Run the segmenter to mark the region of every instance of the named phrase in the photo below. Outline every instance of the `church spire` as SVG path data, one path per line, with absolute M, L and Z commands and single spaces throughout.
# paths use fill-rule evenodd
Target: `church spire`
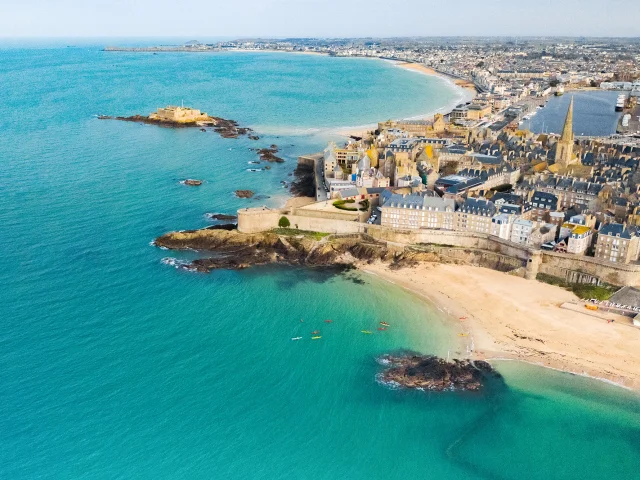
M 562 133 L 561 140 L 564 141 L 573 142 L 574 137 L 573 136 L 573 129 L 572 125 L 573 121 L 573 107 L 574 99 L 572 95 L 570 102 Z
M 575 160 L 573 156 L 574 141 L 574 137 L 572 125 L 573 117 L 573 105 L 574 99 L 572 97 L 570 102 L 561 137 L 557 143 L 556 148 L 555 161 L 561 169 L 566 169 L 569 164 L 574 163 Z

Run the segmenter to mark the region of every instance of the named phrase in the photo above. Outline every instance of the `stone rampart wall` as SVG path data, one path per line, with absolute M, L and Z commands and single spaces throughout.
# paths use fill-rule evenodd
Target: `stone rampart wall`
M 353 220 L 353 216 L 336 213 L 329 214 L 319 211 L 299 209 L 287 209 L 275 210 L 258 208 L 238 210 L 238 230 L 245 233 L 255 233 L 277 228 L 279 219 L 284 215 L 288 218 L 292 228 L 330 233 L 347 234 L 367 234 L 376 240 L 401 245 L 411 245 L 422 244 L 478 250 L 471 254 L 453 253 L 453 249 L 446 250 L 449 255 L 462 261 L 465 254 L 467 259 L 477 258 L 464 263 L 483 265 L 503 265 L 503 268 L 524 266 L 526 270 L 525 277 L 533 280 L 539 272 L 563 278 L 570 282 L 593 283 L 604 282 L 616 285 L 640 286 L 640 265 L 617 264 L 590 257 L 572 255 L 537 250 L 489 235 L 445 230 L 410 230 L 400 231 L 377 225 L 371 225 Z M 513 262 L 507 260 L 506 257 L 511 257 Z

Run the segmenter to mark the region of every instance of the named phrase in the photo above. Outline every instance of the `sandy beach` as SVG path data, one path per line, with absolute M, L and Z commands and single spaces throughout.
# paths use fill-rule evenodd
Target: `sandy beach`
M 459 87 L 473 91 L 474 96 L 476 94 L 476 90 L 475 85 L 471 81 L 454 78 L 436 71 L 436 70 L 423 64 L 418 63 L 404 62 L 398 62 L 396 66 L 410 70 L 414 70 L 429 75 L 439 76 L 444 78 L 452 82 Z
M 442 78 L 456 86 L 464 89 L 468 92 L 466 101 L 471 100 L 477 93 L 474 85 L 472 82 L 451 77 L 438 72 L 434 69 L 423 64 L 409 62 L 386 60 L 401 68 L 418 72 L 425 75 L 436 76 Z M 337 132 L 338 134 L 346 137 L 357 136 L 363 136 L 366 132 L 376 129 L 378 124 L 370 124 L 358 126 L 340 128 Z M 448 113 L 453 109 L 453 104 L 449 109 L 445 107 L 444 111 L 437 110 L 417 117 L 411 117 L 411 119 L 419 119 L 417 118 L 427 119 L 431 118 L 436 113 Z
M 426 264 L 394 271 L 381 264 L 359 266 L 361 270 L 378 276 L 415 293 L 444 309 L 468 341 L 469 357 L 479 359 L 508 359 L 524 361 L 555 369 L 604 380 L 635 390 L 640 390 L 640 329 L 633 327 L 629 318 L 615 315 L 606 315 L 616 321 L 612 323 L 588 314 L 561 308 L 560 304 L 579 300 L 574 294 L 561 288 L 479 267 L 443 264 Z

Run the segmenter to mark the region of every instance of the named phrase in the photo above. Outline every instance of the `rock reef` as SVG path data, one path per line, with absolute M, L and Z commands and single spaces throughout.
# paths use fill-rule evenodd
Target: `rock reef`
M 237 216 L 235 215 L 224 214 L 218 213 L 214 213 L 212 214 L 207 214 L 207 217 L 213 220 L 227 221 L 236 220 L 237 220 Z
M 209 127 L 223 138 L 237 138 L 240 136 L 251 134 L 252 129 L 245 127 L 240 127 L 237 121 L 216 117 L 206 116 L 201 119 L 190 121 L 180 121 L 163 118 L 159 118 L 153 115 L 146 116 L 137 114 L 129 117 L 119 116 L 100 115 L 96 118 L 103 120 L 115 120 L 148 124 L 152 124 L 170 128 L 188 128 L 197 127 L 205 131 L 207 130 L 202 127 Z
M 477 391 L 483 388 L 486 379 L 490 376 L 500 376 L 493 369 L 490 364 L 484 361 L 459 360 L 455 359 L 450 362 L 432 355 L 405 354 L 401 355 L 385 355 L 380 358 L 380 362 L 389 367 L 378 375 L 378 381 L 396 387 L 434 391 L 454 390 L 463 391 Z
M 391 268 L 399 268 L 421 261 L 439 261 L 438 256 L 432 253 L 403 251 L 398 252 L 364 235 L 332 236 L 319 238 L 314 232 L 294 231 L 283 234 L 278 230 L 252 234 L 241 233 L 231 224 L 229 229 L 221 230 L 219 225 L 217 229 L 209 228 L 168 233 L 156 239 L 155 245 L 163 248 L 179 250 L 195 250 L 211 252 L 215 255 L 193 261 L 185 267 L 202 273 L 217 269 L 240 269 L 258 265 L 281 264 L 315 267 L 325 267 L 365 262 L 383 261 L 389 264 Z
M 192 179 L 186 179 L 181 182 L 181 183 L 188 186 L 201 186 L 203 182 L 202 180 Z
M 284 159 L 283 159 L 275 154 L 279 152 L 279 148 L 274 143 L 270 147 L 257 150 L 258 155 L 259 155 L 261 160 L 263 161 L 279 163 L 284 163 Z
M 251 198 L 254 196 L 254 192 L 250 190 L 237 190 L 236 189 L 235 194 L 238 198 Z

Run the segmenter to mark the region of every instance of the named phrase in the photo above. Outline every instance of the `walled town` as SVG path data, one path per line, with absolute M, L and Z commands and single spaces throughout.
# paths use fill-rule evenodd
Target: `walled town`
M 632 41 L 597 40 L 527 39 L 518 41 L 453 39 L 326 40 L 304 39 L 282 41 L 246 40 L 206 45 L 195 41 L 176 47 L 147 47 L 135 50 L 196 52 L 238 50 L 316 53 L 338 56 L 374 57 L 395 61 L 405 67 L 444 77 L 469 91 L 469 100 L 456 105 L 450 112 L 420 120 L 387 120 L 366 132 L 352 131 L 347 144 L 329 143 L 323 152 L 299 157 L 299 167 L 313 183 L 305 192 L 316 192 L 308 202 L 282 208 L 248 208 L 238 211 L 238 233 L 259 234 L 284 226 L 299 231 L 354 235 L 390 246 L 429 252 L 450 260 L 484 265 L 527 278 L 567 285 L 640 286 L 640 104 L 640 43 Z M 609 108 L 621 113 L 615 135 L 587 136 L 574 134 L 574 90 L 617 91 L 618 99 Z M 533 133 L 524 124 L 546 106 L 550 96 L 571 96 L 562 130 L 555 133 Z M 615 301 L 615 297 L 606 306 L 626 315 L 640 313 L 640 301 Z M 272 259 L 279 247 L 273 244 L 260 260 Z M 314 247 L 291 254 L 302 262 Z
M 493 110 L 478 101 L 476 96 L 467 111 L 481 110 L 473 125 L 457 123 L 454 111 L 447 115 L 437 114 L 429 120 L 382 121 L 377 128 L 342 145 L 332 142 L 321 153 L 300 157 L 299 163 L 314 169 L 315 198 L 308 205 L 281 209 L 241 209 L 238 213 L 239 232 L 254 233 L 276 228 L 281 221 L 301 230 L 365 234 L 377 240 L 411 246 L 444 246 L 492 251 L 513 259 L 512 272 L 528 278 L 559 278 L 568 284 L 584 283 L 640 286 L 640 171 L 640 144 L 634 136 L 578 137 L 573 132 L 574 99 L 570 99 L 562 132 L 558 134 L 536 134 L 520 128 L 516 116 L 500 130 L 477 124 Z M 637 305 L 621 305 L 629 313 L 638 311 Z

